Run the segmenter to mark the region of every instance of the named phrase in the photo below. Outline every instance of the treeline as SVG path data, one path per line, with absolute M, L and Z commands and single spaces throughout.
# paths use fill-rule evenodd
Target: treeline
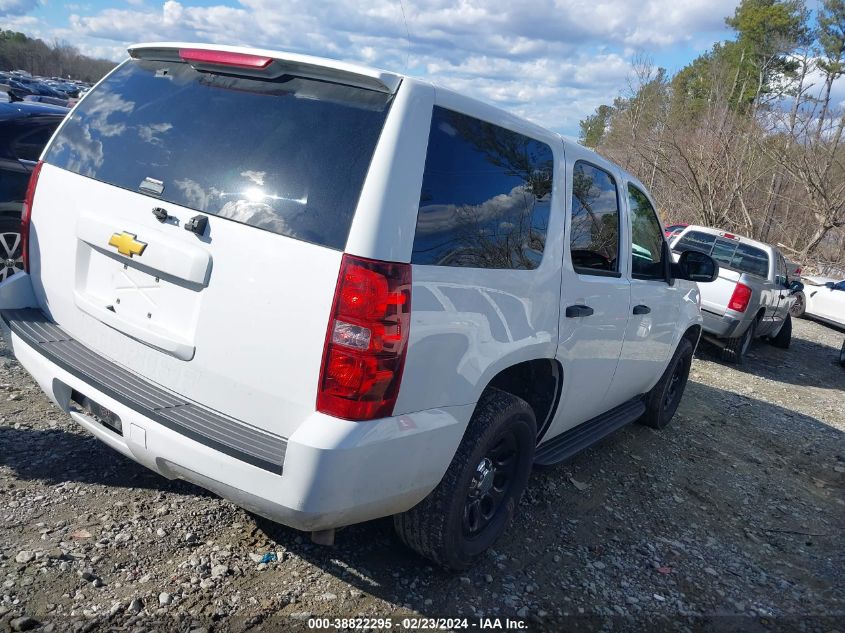
M 22 33 L 6 30 L 0 30 L 0 70 L 25 70 L 35 75 L 69 78 L 90 82 L 96 82 L 115 66 L 114 62 L 101 59 L 96 59 L 83 55 L 74 47 L 66 43 L 54 42 L 51 46 L 40 39 L 33 39 Z
M 698 223 L 733 231 L 781 246 L 788 257 L 798 260 L 845 264 L 845 112 L 831 97 L 834 82 L 845 74 L 845 0 L 822 0 L 814 13 L 800 0 L 742 0 L 734 15 L 726 19 L 736 38 L 715 45 L 672 77 L 642 57 L 634 62 L 635 69 L 626 92 L 581 122 L 581 142 L 601 152 L 636 175 L 652 190 L 665 221 Z

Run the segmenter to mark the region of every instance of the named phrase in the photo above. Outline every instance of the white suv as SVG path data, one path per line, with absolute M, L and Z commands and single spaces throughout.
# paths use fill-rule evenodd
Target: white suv
M 271 51 L 178 44 L 153 44 L 130 47 L 130 57 L 82 99 L 46 148 L 27 195 L 27 271 L 0 285 L 3 327 L 14 353 L 52 400 L 108 446 L 167 477 L 188 479 L 257 513 L 331 541 L 334 528 L 392 514 L 401 540 L 445 567 L 466 568 L 502 533 L 516 508 L 533 464 L 555 464 L 632 420 L 663 427 L 678 407 L 701 328 L 697 281 L 712 280 L 717 269 L 707 254 L 689 252 L 674 266 L 646 188 L 617 166 L 559 136 L 483 103 L 416 79 L 327 60 Z

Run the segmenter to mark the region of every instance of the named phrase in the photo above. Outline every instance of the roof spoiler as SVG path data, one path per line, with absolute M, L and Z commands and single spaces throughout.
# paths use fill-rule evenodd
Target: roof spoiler
M 383 71 L 353 64 L 304 55 L 259 49 L 247 49 L 239 47 L 181 43 L 152 43 L 132 45 L 128 49 L 129 56 L 135 59 L 187 62 L 195 69 L 202 72 L 225 72 L 242 76 L 270 79 L 286 75 L 292 75 L 335 82 L 375 91 L 394 94 L 401 83 L 401 76 Z

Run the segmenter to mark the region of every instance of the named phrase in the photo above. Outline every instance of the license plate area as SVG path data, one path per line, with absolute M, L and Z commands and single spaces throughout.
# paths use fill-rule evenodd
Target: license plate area
M 98 307 L 108 310 L 120 320 L 136 327 L 169 334 L 182 339 L 193 339 L 201 286 L 181 280 L 133 261 L 122 261 L 113 255 L 100 252 L 83 243 L 80 249 L 80 264 L 77 268 L 76 290 L 82 297 Z
M 83 414 L 102 426 L 115 433 L 122 436 L 122 422 L 118 415 L 87 397 L 76 390 L 72 390 L 69 407 L 73 411 Z

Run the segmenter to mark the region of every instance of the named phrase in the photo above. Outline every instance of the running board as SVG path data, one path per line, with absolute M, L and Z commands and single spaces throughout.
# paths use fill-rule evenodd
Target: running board
M 603 414 L 585 422 L 541 444 L 537 449 L 535 454 L 534 463 L 541 466 L 549 466 L 564 461 L 599 441 L 623 426 L 635 421 L 643 415 L 646 409 L 643 398 L 640 396 L 621 405 Z

